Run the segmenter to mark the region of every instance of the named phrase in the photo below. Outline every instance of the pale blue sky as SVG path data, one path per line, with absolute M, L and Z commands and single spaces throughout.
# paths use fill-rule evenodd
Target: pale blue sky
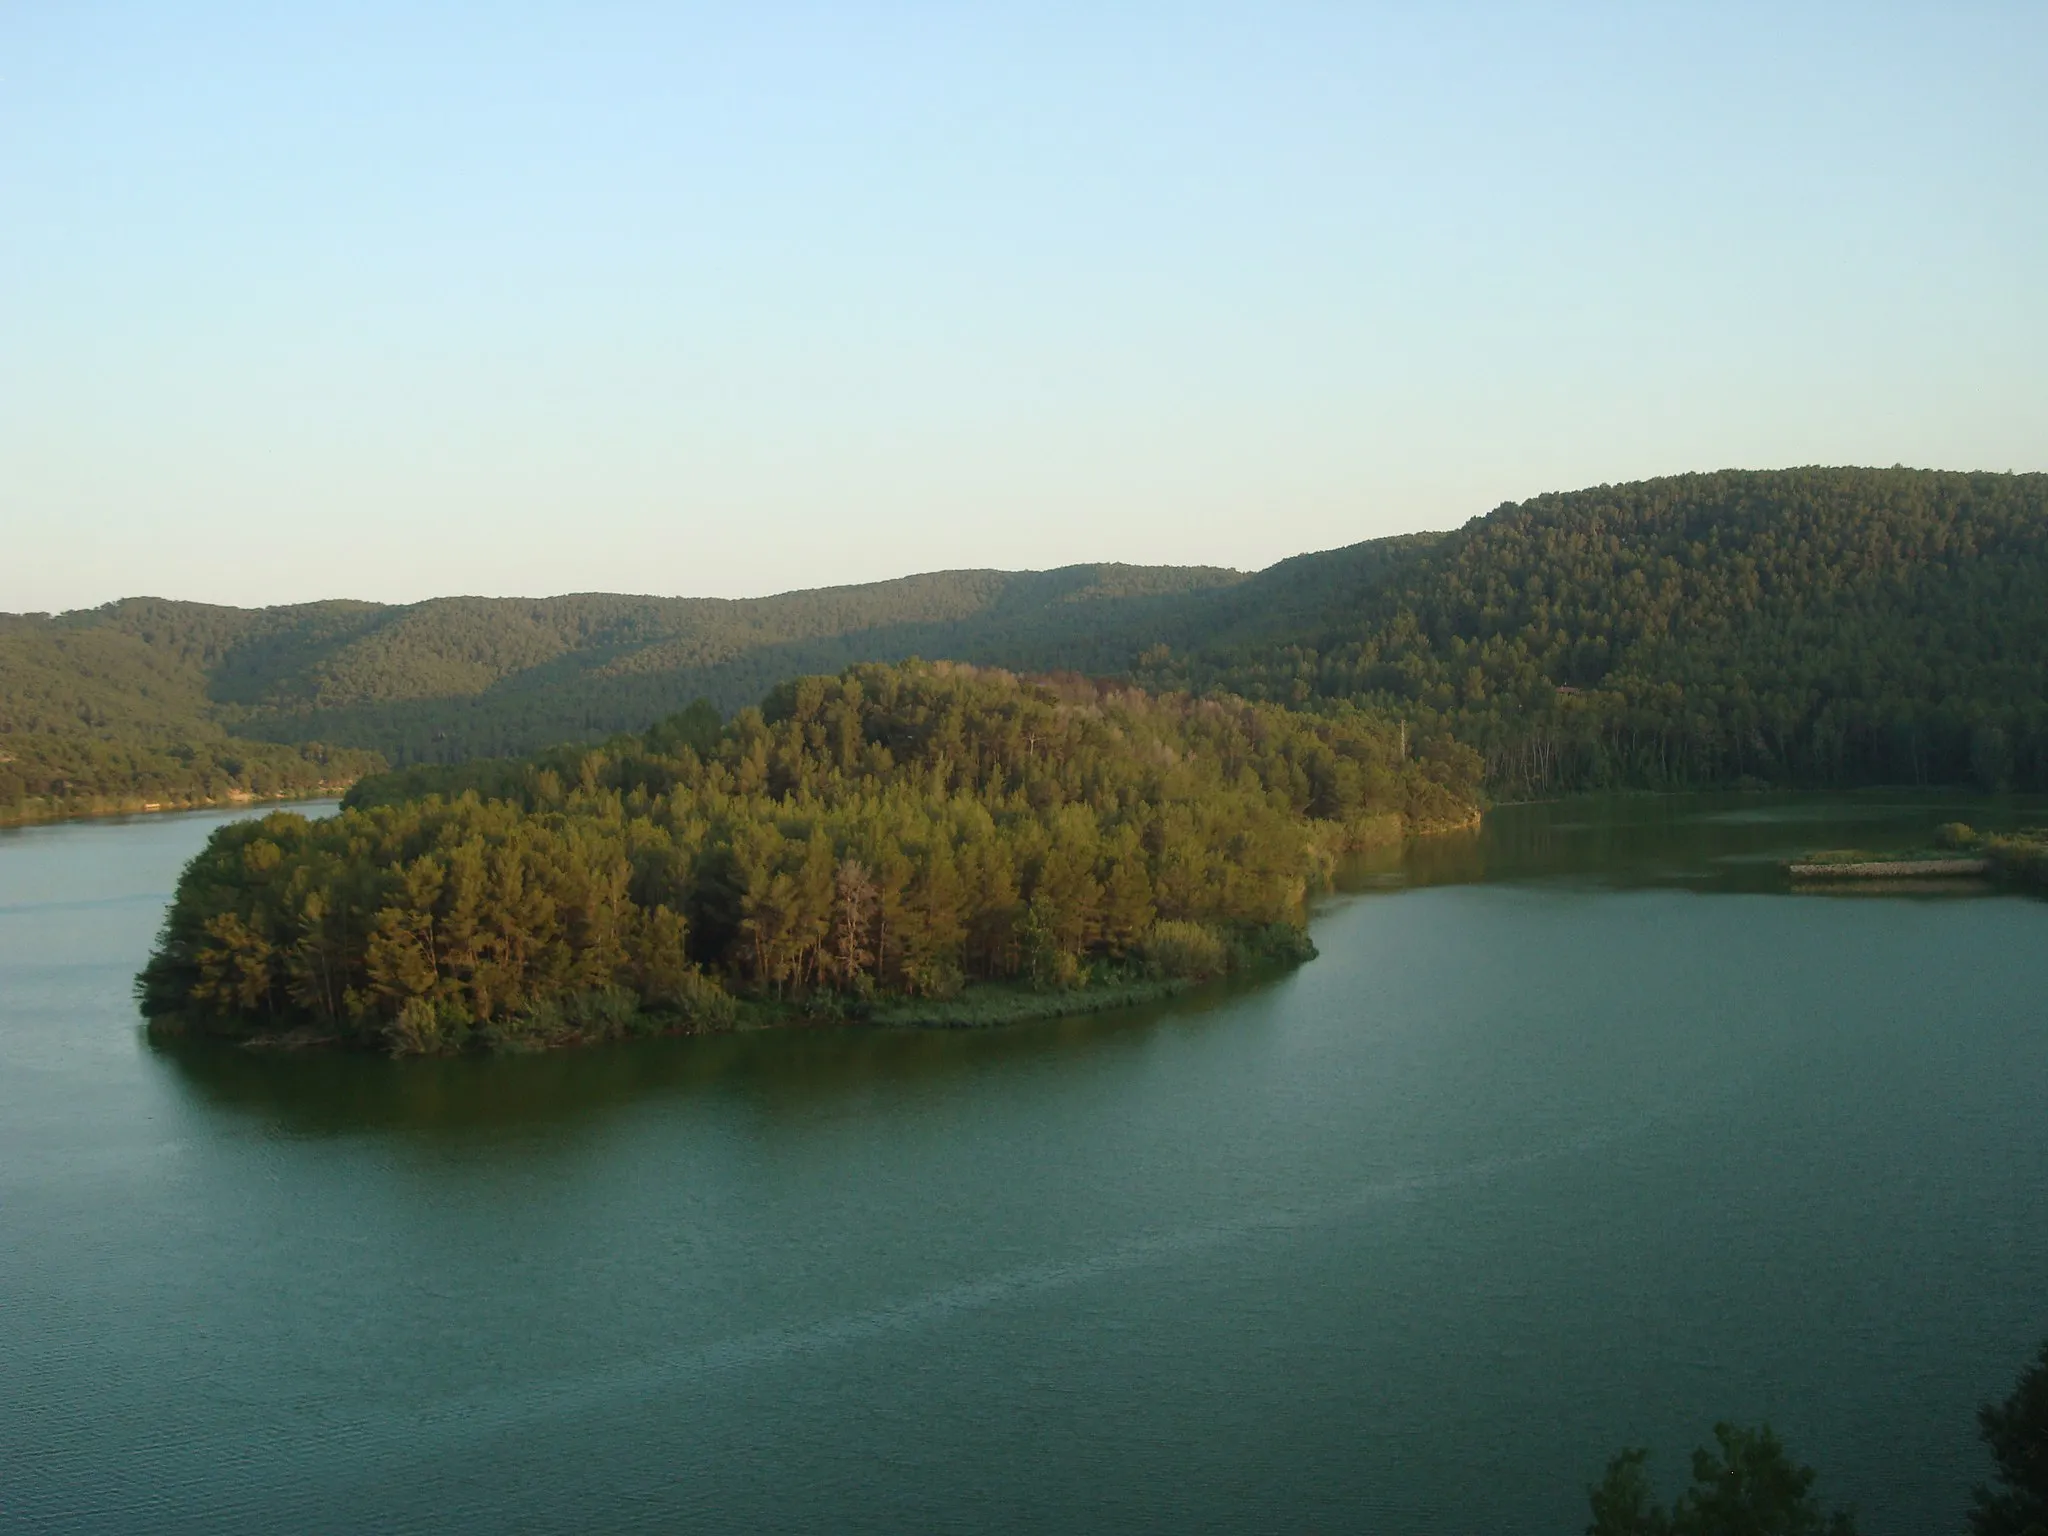
M 2048 469 L 2048 6 L 967 5 L 363 4 L 121 4 L 0 2 L 0 609 L 65 608 L 143 592 L 228 602 L 608 589 L 733 596 L 957 566 L 1043 567 L 1090 559 L 1261 565 L 1294 552 L 1463 519 L 1536 492 L 1691 469 L 1825 462 Z

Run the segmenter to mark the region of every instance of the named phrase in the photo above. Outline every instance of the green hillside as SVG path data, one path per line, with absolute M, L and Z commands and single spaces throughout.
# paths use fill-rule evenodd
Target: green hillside
M 1213 569 L 1098 565 L 1043 572 L 948 571 L 880 583 L 743 600 L 667 599 L 594 594 L 539 600 L 444 599 L 387 612 L 385 622 L 306 664 L 250 680 L 232 701 L 246 709 L 236 729 L 272 740 L 332 739 L 375 748 L 399 764 L 523 752 L 561 741 L 637 729 L 702 697 L 730 714 L 790 676 L 834 672 L 857 662 L 927 656 L 1044 668 L 1122 666 L 1134 652 L 1096 637 L 1134 627 L 1178 597 L 1242 579 L 1238 573 Z
M 1453 533 L 1407 536 L 1292 558 L 1250 577 L 1211 568 L 1081 566 L 1040 573 L 952 572 L 743 601 L 588 595 L 533 600 L 452 598 L 405 606 L 337 602 L 251 611 L 139 598 L 62 616 L 0 617 L 0 819 L 138 799 L 208 798 L 352 777 L 372 753 L 396 765 L 458 761 L 638 730 L 702 697 L 729 715 L 786 678 L 914 656 L 1132 678 L 1155 690 L 1227 691 L 1299 706 L 1350 700 L 1476 745 L 1496 793 L 1758 782 L 1815 785 L 1961 783 L 2048 790 L 2048 477 L 1851 468 L 1694 475 L 1552 495 L 1505 506 Z
M 1986 788 L 2048 789 L 2048 477 L 1857 468 L 1691 475 L 1549 496 L 1503 507 L 1438 540 L 1358 547 L 1284 562 L 1211 599 L 1217 621 L 1199 641 L 1142 659 L 1135 673 L 1147 686 L 1223 690 L 1300 705 L 1341 698 L 1394 711 L 1426 728 L 1443 726 L 1484 752 L 1487 781 L 1498 794 L 1763 781 L 1791 785 L 1974 783 Z
M 210 679 L 234 641 L 245 642 L 264 629 L 265 616 L 193 605 L 142 601 L 61 617 L 0 615 L 0 824 L 62 815 L 224 803 L 254 798 L 300 795 L 347 784 L 383 761 L 375 752 L 328 747 L 308 740 L 278 744 L 230 736 L 209 698 Z
M 1146 616 L 1181 596 L 1242 579 L 1235 571 L 1093 565 L 1038 573 L 954 572 L 748 600 L 679 599 L 591 594 L 542 599 L 449 598 L 402 606 L 340 602 L 251 610 L 141 598 L 58 616 L 0 616 L 0 821 L 155 803 L 180 804 L 343 782 L 380 763 L 451 762 L 638 729 L 703 697 L 730 714 L 789 676 L 920 654 L 1054 667 L 1122 664 L 1135 649 L 1099 638 L 1123 629 L 1148 634 Z

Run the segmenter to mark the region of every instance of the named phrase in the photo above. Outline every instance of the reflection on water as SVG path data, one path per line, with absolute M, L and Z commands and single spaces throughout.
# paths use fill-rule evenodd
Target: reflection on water
M 149 1052 L 208 1106 L 249 1116 L 292 1135 L 322 1135 L 374 1130 L 407 1130 L 456 1138 L 475 1131 L 490 1135 L 522 1123 L 567 1124 L 605 1120 L 636 1104 L 714 1098 L 771 1119 L 779 1112 L 810 1113 L 821 1104 L 858 1101 L 881 1086 L 912 1090 L 998 1069 L 1057 1063 L 1062 1070 L 1084 1070 L 1090 1058 L 1117 1051 L 1164 1025 L 1184 1033 L 1227 1019 L 1233 1001 L 1261 987 L 1259 981 L 1214 985 L 1169 1003 L 993 1030 L 868 1029 L 856 1027 L 792 1028 L 713 1036 L 612 1042 L 599 1047 L 522 1055 L 396 1061 L 364 1052 L 241 1050 L 201 1040 L 148 1041 Z
M 1925 848 L 1942 822 L 1966 821 L 1981 831 L 2009 831 L 2048 820 L 2048 802 L 2035 797 L 1985 797 L 1936 792 L 1873 791 L 1828 797 L 1780 794 L 1629 795 L 1520 805 L 1497 809 L 1473 834 L 1429 840 L 1409 848 L 1404 868 L 1409 883 L 1421 886 L 1497 881 L 1588 881 L 1611 887 L 1663 886 L 1724 893 L 1782 892 L 1792 888 L 1782 864 L 1819 847 L 1857 847 L 1879 852 Z

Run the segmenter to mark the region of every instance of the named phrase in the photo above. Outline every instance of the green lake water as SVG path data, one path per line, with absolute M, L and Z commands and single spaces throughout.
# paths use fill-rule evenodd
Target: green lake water
M 0 835 L 0 1530 L 132 1532 L 765 1530 L 1577 1532 L 1586 1487 L 1618 1445 L 1648 1442 L 1667 1480 L 1716 1418 L 1771 1421 L 1875 1534 L 1956 1530 L 1982 1461 L 1972 1411 L 2008 1386 L 2048 1329 L 2048 902 L 1991 893 L 1790 894 L 1773 861 L 1811 846 L 1911 846 L 1941 820 L 2048 819 L 2037 808 L 1871 797 L 1582 801 L 1499 810 L 1480 836 L 1430 844 L 1321 907 L 1318 960 L 1283 980 L 1139 1011 L 987 1033 L 778 1032 L 514 1059 L 414 1062 L 151 1047 L 128 997 L 177 872 L 220 816 L 45 827 Z

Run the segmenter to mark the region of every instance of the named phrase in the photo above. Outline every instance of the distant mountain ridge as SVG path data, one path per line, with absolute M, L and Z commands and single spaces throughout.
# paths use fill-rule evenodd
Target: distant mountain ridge
M 240 794 L 296 791 L 352 776 L 379 757 L 397 764 L 510 753 L 643 727 L 703 696 L 730 713 L 788 676 L 919 654 L 1053 666 L 1093 665 L 1106 653 L 1099 637 L 1136 623 L 1176 597 L 1244 579 L 1230 570 L 1100 564 L 1042 572 L 954 571 L 752 599 L 670 598 L 593 594 L 536 599 L 441 598 L 404 606 L 340 601 L 251 610 L 144 597 L 54 616 L 0 614 L 0 818 L 56 811 L 212 801 Z
M 0 615 L 0 804 L 50 809 L 128 793 L 257 791 L 351 776 L 372 753 L 397 764 L 512 753 L 644 727 L 702 696 L 730 714 L 787 677 L 912 656 L 1124 676 L 1158 689 L 1224 690 L 1309 708 L 1350 701 L 1479 746 L 1497 793 L 1751 781 L 1811 784 L 1966 782 L 2048 790 L 2048 476 L 1819 468 L 1685 475 L 1511 502 L 1451 533 L 1400 536 L 1292 558 L 1253 575 L 1204 567 L 1084 565 L 1043 572 L 956 571 L 746 600 L 580 595 L 540 599 L 447 598 L 401 606 L 339 601 L 253 611 L 143 598 L 53 617 Z

